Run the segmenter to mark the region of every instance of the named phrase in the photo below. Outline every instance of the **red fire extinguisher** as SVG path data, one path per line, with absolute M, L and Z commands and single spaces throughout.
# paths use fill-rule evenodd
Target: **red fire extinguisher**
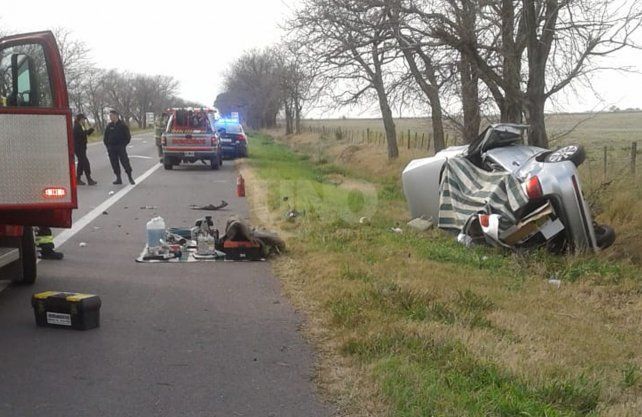
M 240 197 L 245 197 L 245 183 L 244 179 L 242 175 L 238 175 L 237 179 L 236 188 L 237 196 Z

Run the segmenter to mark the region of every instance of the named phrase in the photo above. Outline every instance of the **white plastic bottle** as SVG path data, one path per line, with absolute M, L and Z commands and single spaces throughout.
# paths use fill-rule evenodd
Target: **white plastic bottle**
M 147 246 L 150 248 L 160 246 L 160 242 L 164 237 L 166 229 L 165 223 L 163 218 L 159 216 L 160 217 L 155 217 L 148 221 L 146 225 L 147 239 Z

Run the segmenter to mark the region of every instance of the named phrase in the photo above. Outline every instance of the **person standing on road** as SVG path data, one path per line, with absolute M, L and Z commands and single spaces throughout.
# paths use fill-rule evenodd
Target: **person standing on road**
M 134 185 L 135 182 L 132 176 L 132 170 L 126 149 L 131 139 L 130 131 L 128 127 L 119 117 L 119 113 L 115 110 L 111 110 L 109 114 L 110 122 L 106 127 L 103 141 L 107 149 L 111 165 L 116 178 L 113 184 L 117 185 L 122 183 L 120 165 L 122 165 L 128 177 L 130 184 Z
M 87 120 L 84 114 L 80 113 L 75 117 L 73 130 L 74 144 L 74 151 L 78 160 L 77 169 L 77 185 L 85 185 L 81 178 L 84 172 L 87 179 L 87 184 L 91 185 L 95 185 L 98 183 L 91 178 L 91 170 L 89 161 L 87 157 L 87 137 L 93 133 L 94 129 L 92 128 L 85 130 L 82 125 L 85 120 Z

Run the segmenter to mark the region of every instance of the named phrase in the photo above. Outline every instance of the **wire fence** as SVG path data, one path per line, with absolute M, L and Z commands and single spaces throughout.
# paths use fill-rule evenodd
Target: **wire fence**
M 587 167 L 590 176 L 597 179 L 596 172 L 602 177 L 601 179 L 605 181 L 614 176 L 621 176 L 626 174 L 637 175 L 637 156 L 640 151 L 637 145 L 637 141 L 631 141 L 629 145 L 619 146 L 612 144 L 601 147 L 592 146 L 587 152 Z M 387 146 L 386 137 L 384 131 L 367 128 L 363 129 L 353 129 L 338 127 L 328 127 L 323 126 L 306 126 L 305 130 L 312 133 L 316 133 L 326 138 L 332 138 L 345 141 L 351 144 L 358 145 Z M 434 153 L 433 135 L 430 133 L 414 131 L 408 129 L 397 131 L 397 144 L 400 149 L 425 151 L 427 155 Z M 444 139 L 447 147 L 464 143 L 461 137 L 453 132 L 446 132 Z

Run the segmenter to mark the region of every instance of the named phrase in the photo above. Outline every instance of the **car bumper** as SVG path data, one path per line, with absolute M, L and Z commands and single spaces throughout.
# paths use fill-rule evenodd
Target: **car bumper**
M 221 144 L 221 150 L 223 157 L 236 157 L 243 156 L 247 154 L 247 144 Z
M 574 164 L 570 161 L 553 163 L 538 163 L 535 167 L 528 170 L 528 175 L 537 175 L 541 185 L 544 197 L 552 201 L 557 213 L 565 227 L 569 238 L 573 243 L 574 248 L 579 251 L 597 250 L 596 239 L 590 209 L 583 196 L 578 173 Z

